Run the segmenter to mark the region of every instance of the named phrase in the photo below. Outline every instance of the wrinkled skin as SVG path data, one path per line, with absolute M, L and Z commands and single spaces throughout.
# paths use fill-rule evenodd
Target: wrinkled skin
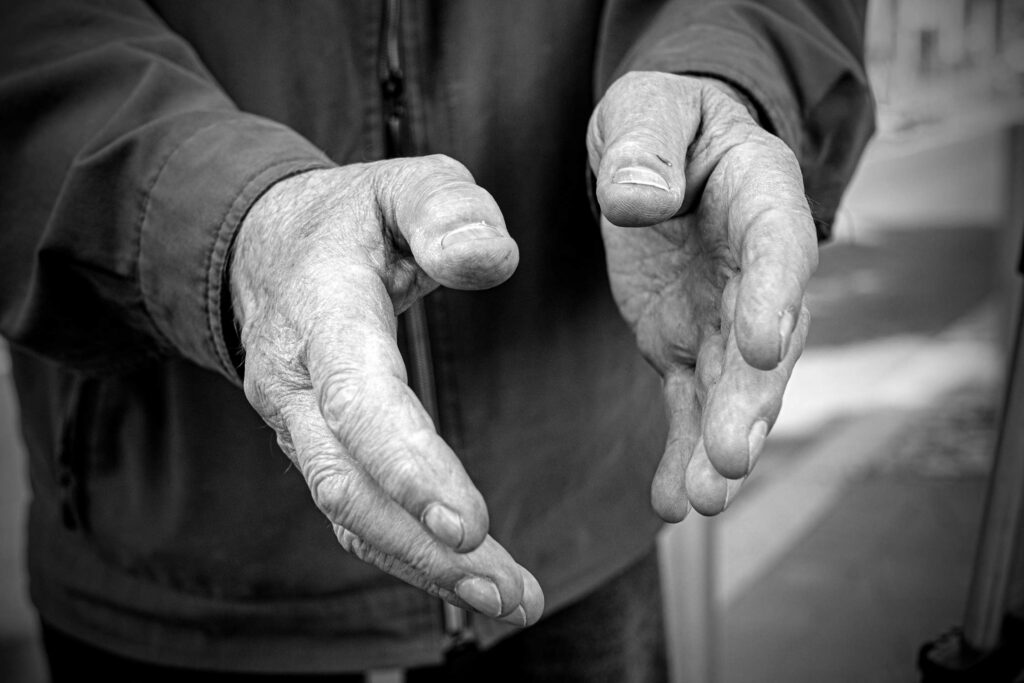
M 537 581 L 488 535 L 488 514 L 483 499 L 407 384 L 405 366 L 396 344 L 397 315 L 440 284 L 465 290 L 492 287 L 510 277 L 518 262 L 518 247 L 508 235 L 498 206 L 458 162 L 437 156 L 386 161 L 308 172 L 277 183 L 254 205 L 237 237 L 231 274 L 232 299 L 245 353 L 245 390 L 248 400 L 278 435 L 278 443 L 303 475 L 320 510 L 331 520 L 342 547 L 361 559 L 449 602 L 522 626 L 537 621 L 543 610 L 543 595 Z
M 613 294 L 645 357 L 664 378 L 664 394 L 670 417 L 670 436 L 652 487 L 652 505 L 666 521 L 680 521 L 691 507 L 711 516 L 725 509 L 756 462 L 766 434 L 778 416 L 789 375 L 804 346 L 809 318 L 803 303 L 804 287 L 817 265 L 817 241 L 797 161 L 785 144 L 759 127 L 735 90 L 714 80 L 656 73 L 630 73 L 615 82 L 594 112 L 587 135 L 591 165 L 597 177 L 597 195 L 603 214 L 602 227 Z
M 276 183 L 250 210 L 236 239 L 230 275 L 232 303 L 245 351 L 245 393 L 251 404 L 276 432 L 279 444 L 304 477 L 315 503 L 333 525 L 341 546 L 362 560 L 458 606 L 524 627 L 539 620 L 545 600 L 537 580 L 488 535 L 488 513 L 483 499 L 409 387 L 396 342 L 397 315 L 438 285 L 467 290 L 495 287 L 513 274 L 519 252 L 493 199 L 457 161 L 435 155 L 310 171 Z M 802 349 L 807 322 L 801 295 L 816 259 L 816 245 L 795 160 L 782 143 L 760 130 L 733 94 L 706 80 L 660 74 L 629 74 L 614 84 L 596 109 L 587 138 L 605 219 L 602 226 L 614 295 L 646 358 L 665 378 L 665 396 L 672 420 L 669 442 L 651 491 L 655 509 L 667 520 L 680 520 L 691 506 L 709 515 L 721 510 L 752 465 L 747 446 L 751 424 L 769 426 L 777 415 L 788 374 Z M 642 177 L 642 169 L 657 169 L 661 182 Z

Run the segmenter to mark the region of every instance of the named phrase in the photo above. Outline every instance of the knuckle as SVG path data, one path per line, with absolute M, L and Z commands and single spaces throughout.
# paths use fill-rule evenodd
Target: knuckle
M 359 539 L 353 543 L 353 553 L 362 561 L 375 566 L 379 569 L 427 592 L 432 595 L 439 595 L 441 591 L 436 579 L 436 572 L 421 563 L 404 559 L 405 555 L 397 555 L 383 551 Z
M 714 125 L 729 130 L 742 131 L 743 135 L 752 138 L 767 132 L 757 124 L 747 106 L 737 99 L 737 95 L 729 93 L 725 88 L 725 83 L 712 84 L 705 81 L 700 83 L 704 117 L 712 120 Z
M 763 129 L 758 128 L 758 140 L 764 147 L 772 151 L 781 165 L 791 172 L 799 173 L 800 171 L 798 158 L 793 149 L 780 138 Z
M 268 419 L 267 423 L 273 427 L 276 433 L 276 441 L 278 446 L 285 455 L 290 459 L 294 459 L 296 455 L 296 450 L 293 440 L 289 431 L 283 428 L 283 423 L 280 427 L 276 424 L 271 423 Z
M 318 398 L 321 414 L 333 433 L 349 446 L 355 443 L 376 443 L 380 437 L 407 432 L 415 429 L 407 422 L 396 422 L 401 418 L 416 424 L 417 416 L 410 408 L 413 402 L 411 391 L 400 378 L 389 374 L 370 374 L 356 367 L 340 367 L 333 369 L 318 385 Z M 378 368 L 395 360 L 385 348 L 384 353 L 374 352 L 372 359 L 363 358 L 361 362 L 371 363 Z
M 616 96 L 628 93 L 632 93 L 639 89 L 651 87 L 652 83 L 659 76 L 656 73 L 643 71 L 629 71 L 616 79 L 608 89 L 608 94 L 612 96 Z
M 401 444 L 397 444 L 378 454 L 375 458 L 377 462 L 378 481 L 384 490 L 391 492 L 397 492 L 408 488 L 411 482 L 415 482 L 421 477 L 422 473 L 413 460 L 408 455 L 408 451 Z
M 391 557 L 379 551 L 373 546 L 360 537 L 348 530 L 343 530 L 338 536 L 339 542 L 343 549 L 361 561 L 376 566 L 387 573 L 391 573 L 395 562 L 389 562 Z
M 727 155 L 732 156 L 741 166 L 758 172 L 762 169 L 767 170 L 787 178 L 801 180 L 800 186 L 802 189 L 802 173 L 797 155 L 787 143 L 775 135 L 758 126 L 751 125 L 734 128 L 737 132 L 733 137 Z M 728 128 L 722 132 L 723 137 L 730 137 Z
M 264 382 L 258 377 L 257 373 L 247 372 L 243 381 L 243 388 L 245 396 L 251 405 L 266 419 L 266 414 L 270 405 L 269 393 Z
M 440 437 L 431 429 L 424 426 L 407 433 L 369 433 L 372 424 L 365 422 L 347 427 L 352 430 L 363 430 L 359 432 L 351 432 L 361 443 L 361 453 L 360 460 L 364 461 L 375 480 L 384 490 L 404 504 L 416 504 L 417 493 L 429 486 L 428 474 L 422 458 L 418 458 L 416 454 L 435 453 L 446 447 Z
M 366 552 L 369 546 L 358 536 L 347 529 L 335 524 L 335 533 L 342 548 L 346 551 L 364 561 Z
M 265 374 L 254 372 L 247 372 L 243 381 L 243 388 L 245 396 L 250 404 L 267 424 L 280 433 L 284 428 L 284 423 L 280 403 L 281 384 Z
M 382 441 L 373 456 L 373 469 L 375 478 L 384 489 L 405 499 L 411 503 L 416 491 L 428 486 L 422 460 L 413 454 L 435 452 L 446 447 L 440 437 L 432 430 L 424 427 L 397 438 L 390 438 Z
M 640 100 L 646 100 L 652 97 L 657 98 L 664 90 L 661 78 L 664 74 L 640 71 L 630 71 L 618 77 L 607 89 L 600 101 L 594 113 L 595 119 L 606 126 L 613 125 L 629 112 L 635 112 L 639 109 L 637 105 Z
M 290 405 L 288 398 L 291 391 L 287 383 L 275 377 L 256 373 L 246 373 L 243 382 L 243 391 L 249 403 L 266 423 L 278 433 L 279 437 L 287 432 L 287 421 Z M 290 445 L 290 437 L 285 441 Z
M 813 218 L 809 207 L 803 194 L 780 187 L 767 180 L 760 183 L 760 191 L 764 197 L 774 197 L 779 199 L 770 203 L 766 201 L 752 208 L 744 218 L 747 225 L 754 226 L 782 226 L 785 230 L 792 231 L 795 226 L 809 226 L 813 230 Z M 757 248 L 762 254 L 777 257 L 793 257 L 788 252 L 793 243 L 791 238 L 785 241 L 761 239 L 757 243 Z
M 260 352 L 248 354 L 245 361 L 245 371 L 243 381 L 243 391 L 250 404 L 264 417 L 271 412 L 278 412 L 291 393 L 308 387 L 308 376 L 298 357 L 275 353 Z
M 322 513 L 332 521 L 343 526 L 349 526 L 352 517 L 353 505 L 357 493 L 354 478 L 347 473 L 339 470 L 335 462 L 331 462 L 323 457 L 311 458 L 304 474 L 309 489 L 315 503 Z
M 424 156 L 400 159 L 387 162 L 384 181 L 395 183 L 400 187 L 414 189 L 421 188 L 425 183 L 434 184 L 439 174 L 445 177 L 454 177 L 458 180 L 472 182 L 473 178 L 468 169 L 460 162 L 446 154 L 433 154 Z
M 319 400 L 329 421 L 332 415 L 337 419 L 356 412 L 359 406 L 365 402 L 368 391 L 366 379 L 355 372 L 343 368 L 339 368 L 332 371 L 321 383 Z
M 434 154 L 424 157 L 424 161 L 434 167 L 439 167 L 447 171 L 468 177 L 471 177 L 470 173 L 466 167 L 459 161 L 445 154 Z

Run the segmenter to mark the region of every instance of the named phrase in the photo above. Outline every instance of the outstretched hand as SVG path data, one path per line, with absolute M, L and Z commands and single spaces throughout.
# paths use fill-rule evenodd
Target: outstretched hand
M 444 156 L 382 161 L 307 172 L 275 184 L 252 208 L 238 233 L 231 269 L 232 302 L 245 353 L 245 395 L 276 433 L 279 444 L 304 477 L 316 504 L 331 522 L 342 546 L 360 559 L 456 605 L 524 627 L 537 621 L 543 610 L 543 595 L 536 579 L 488 535 L 488 513 L 482 497 L 407 383 L 405 366 L 396 344 L 397 315 L 440 284 L 459 289 L 484 289 L 506 281 L 518 264 L 518 250 L 491 195 L 478 186 L 464 166 Z
M 810 318 L 803 303 L 805 285 L 817 265 L 817 240 L 797 161 L 788 147 L 757 124 L 734 90 L 712 79 L 635 71 L 620 78 L 610 87 L 591 117 L 587 140 L 591 167 L 595 174 L 611 287 L 620 311 L 635 333 L 641 352 L 661 375 L 671 424 L 666 448 L 652 485 L 652 505 L 665 521 L 680 521 L 692 508 L 711 516 L 725 510 L 752 469 L 780 409 L 788 378 L 803 349 Z

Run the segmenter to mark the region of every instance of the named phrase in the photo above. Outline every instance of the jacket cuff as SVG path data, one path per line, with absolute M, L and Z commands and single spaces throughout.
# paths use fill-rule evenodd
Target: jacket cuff
M 227 273 L 231 245 L 248 210 L 263 193 L 279 180 L 309 170 L 335 166 L 324 154 L 303 137 L 286 127 L 253 115 L 233 114 L 200 128 L 175 147 L 163 163 L 145 196 L 139 247 L 139 276 L 144 305 L 161 343 L 203 367 L 219 372 L 236 384 L 242 383 L 237 335 L 231 323 Z
M 782 140 L 799 156 L 802 143 L 799 106 L 794 95 L 787 86 L 790 81 L 769 47 L 762 45 L 751 35 L 713 24 L 694 24 L 667 36 L 631 58 L 627 58 L 618 75 L 627 71 L 656 71 L 716 77 L 739 89 L 756 108 L 761 125 Z

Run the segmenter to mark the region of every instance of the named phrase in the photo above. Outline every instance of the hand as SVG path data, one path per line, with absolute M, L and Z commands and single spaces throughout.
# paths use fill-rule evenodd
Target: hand
M 342 546 L 362 560 L 454 604 L 522 626 L 536 622 L 543 609 L 543 595 L 537 581 L 489 535 L 486 505 L 451 448 L 445 443 L 406 381 L 405 367 L 396 344 L 397 315 L 440 284 L 457 289 L 483 289 L 502 283 L 518 264 L 518 250 L 491 195 L 475 184 L 465 167 L 443 156 L 360 164 L 307 172 L 277 183 L 254 205 L 238 233 L 230 274 L 233 306 L 245 352 L 245 390 L 248 400 L 277 434 L 278 443 L 302 474 L 318 507 L 331 521 Z
M 668 74 L 637 72 L 624 75 L 611 86 L 595 110 L 587 133 L 591 166 L 597 177 L 597 197 L 603 214 L 602 229 L 612 290 L 620 311 L 633 330 L 642 354 L 662 376 L 671 427 L 666 448 L 652 485 L 652 507 L 667 521 L 680 521 L 691 507 L 708 516 L 724 511 L 753 467 L 779 411 L 785 386 L 804 345 L 810 317 L 802 302 L 806 284 L 817 265 L 817 240 L 797 161 L 785 144 L 759 127 L 733 90 L 715 80 Z

